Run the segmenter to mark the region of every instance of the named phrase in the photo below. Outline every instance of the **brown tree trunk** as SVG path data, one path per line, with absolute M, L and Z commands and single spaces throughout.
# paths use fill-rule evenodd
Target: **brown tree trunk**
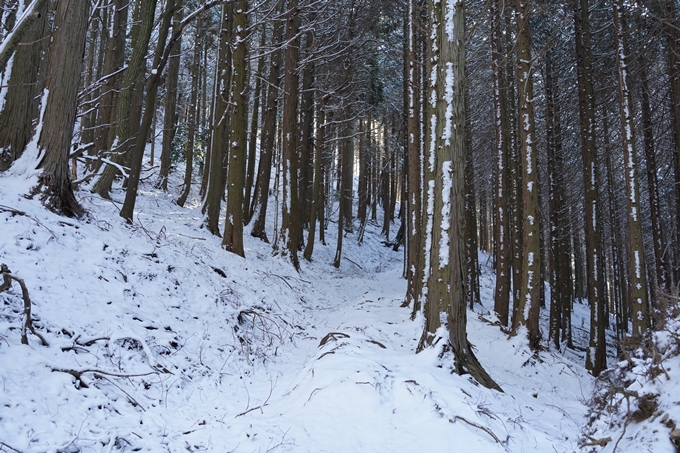
M 314 177 L 310 209 L 309 228 L 307 243 L 304 252 L 304 258 L 311 262 L 314 247 L 316 228 L 316 223 L 318 215 L 322 215 L 324 207 L 322 200 L 323 193 L 322 188 L 323 173 L 322 162 L 325 143 L 325 113 L 323 100 L 317 107 L 317 124 L 316 143 L 314 161 Z M 320 232 L 324 230 L 321 221 L 319 227 Z
M 664 291 L 670 291 L 669 280 L 665 260 L 663 246 L 663 237 L 661 227 L 661 214 L 659 199 L 656 156 L 651 109 L 649 95 L 649 81 L 647 77 L 647 63 L 643 54 L 640 69 L 641 73 L 642 111 L 642 119 L 644 135 L 644 149 L 646 161 L 647 185 L 649 201 L 655 263 L 656 279 L 658 288 Z
M 233 26 L 232 21 L 234 4 L 225 4 L 223 6 L 220 30 L 219 64 L 218 73 L 215 83 L 215 98 L 212 122 L 212 132 L 211 136 L 209 177 L 204 200 L 205 226 L 213 235 L 220 236 L 219 225 L 219 216 L 225 185 L 225 172 L 227 163 L 225 155 L 228 147 L 229 135 L 228 106 L 231 101 L 229 97 L 231 90 L 231 55 L 230 44 L 232 40 Z
M 639 196 L 639 188 L 635 147 L 632 101 L 629 89 L 627 59 L 627 51 L 625 41 L 625 20 L 622 0 L 616 0 L 613 4 L 614 27 L 616 36 L 616 46 L 619 102 L 619 109 L 621 118 L 626 187 L 626 194 L 628 218 L 628 243 L 631 263 L 629 272 L 630 288 L 632 307 L 633 337 L 642 338 L 649 328 L 650 324 L 645 261 L 642 238 L 642 232 Z
M 0 172 L 9 168 L 22 154 L 34 133 L 33 121 L 38 115 L 38 95 L 42 88 L 38 86 L 38 73 L 36 69 L 39 65 L 41 50 L 40 39 L 43 35 L 47 22 L 47 3 L 42 1 L 42 7 L 36 12 L 39 16 L 27 27 L 22 40 L 25 44 L 17 47 L 12 64 L 10 77 L 5 97 L 4 107 L 0 113 Z M 29 4 L 31 0 L 24 0 L 25 5 Z
M 97 111 L 94 134 L 94 145 L 91 155 L 101 155 L 103 151 L 110 149 L 113 143 L 112 125 L 116 122 L 116 111 L 115 106 L 118 98 L 117 91 L 120 87 L 123 75 L 117 72 L 123 67 L 125 54 L 125 41 L 129 7 L 130 2 L 126 0 L 114 0 L 113 7 L 113 22 L 110 34 L 107 39 L 103 68 L 103 73 L 107 76 L 103 83 Z M 99 166 L 94 162 L 90 165 L 90 169 L 95 169 Z
M 226 219 L 222 245 L 226 250 L 241 256 L 245 257 L 243 242 L 243 194 L 245 182 L 247 135 L 247 113 L 248 105 L 246 92 L 247 50 L 247 21 L 248 0 L 240 0 L 234 5 L 235 11 L 233 18 L 236 43 L 233 54 L 232 73 L 232 92 L 230 97 L 233 103 L 230 123 L 231 129 L 227 187 L 227 196 Z
M 191 69 L 191 96 L 188 117 L 188 138 L 185 150 L 185 156 L 186 166 L 182 192 L 176 203 L 181 207 L 183 207 L 187 199 L 191 189 L 192 176 L 193 170 L 193 161 L 197 120 L 199 109 L 197 109 L 199 77 L 199 70 L 201 54 L 201 48 L 202 20 L 200 17 L 197 22 L 194 43 L 193 63 Z
M 176 133 L 178 120 L 176 110 L 178 94 L 177 89 L 180 67 L 181 45 L 181 34 L 180 37 L 173 46 L 173 50 L 168 65 L 168 70 L 166 76 L 166 89 L 163 128 L 163 137 L 160 161 L 160 168 L 158 181 L 156 183 L 156 187 L 164 191 L 168 191 L 168 179 L 171 163 L 171 147 Z M 174 0 L 174 13 L 172 21 L 172 35 L 176 33 L 183 16 L 182 0 Z M 152 131 L 152 140 L 154 140 L 155 131 Z
M 42 190 L 42 200 L 47 208 L 59 214 L 70 216 L 80 216 L 84 211 L 76 199 L 72 189 L 68 164 L 69 150 L 76 118 L 77 102 L 77 95 L 80 82 L 89 13 L 90 3 L 71 0 L 59 0 L 57 6 L 53 39 L 48 59 L 45 110 L 42 120 L 43 124 L 42 130 L 38 143 L 38 148 L 40 153 L 38 166 L 42 171 L 39 180 Z
M 605 329 L 603 287 L 599 274 L 600 268 L 604 262 L 600 247 L 600 233 L 598 205 L 599 191 L 599 180 L 595 131 L 595 106 L 591 64 L 589 8 L 588 0 L 577 0 L 574 12 L 575 21 L 577 68 L 580 115 L 580 129 L 585 191 L 584 205 L 585 209 L 585 239 L 587 295 L 590 307 L 590 331 L 589 346 L 586 352 L 586 367 L 594 376 L 598 376 L 602 370 L 606 368 L 606 347 L 604 333 Z
M 128 223 L 132 224 L 145 147 L 150 133 L 152 120 L 155 116 L 155 107 L 158 88 L 161 82 L 161 75 L 167 60 L 167 54 L 164 59 L 165 46 L 172 18 L 171 12 L 174 6 L 174 0 L 167 0 L 166 11 L 160 26 L 155 54 L 152 65 L 153 71 L 146 84 L 146 93 L 144 114 L 137 129 L 139 131 L 132 136 L 129 157 L 130 170 L 125 198 L 123 205 L 120 212 L 120 216 L 126 219 Z M 173 47 L 171 42 L 167 52 Z M 138 91 L 143 93 L 143 87 Z
M 253 212 L 254 223 L 250 234 L 268 242 L 265 226 L 272 166 L 272 159 L 277 130 L 278 92 L 280 84 L 280 69 L 282 57 L 280 50 L 276 50 L 272 53 L 269 73 L 266 103 L 264 114 L 263 137 L 260 149 L 260 156 L 257 176 L 251 211 Z M 272 46 L 277 46 L 281 44 L 283 39 L 283 26 L 280 21 L 274 21 L 272 37 Z M 283 0 L 279 0 L 277 8 L 280 14 L 285 6 Z
M 537 154 L 534 119 L 531 44 L 531 36 L 529 24 L 530 2 L 526 0 L 517 0 L 516 7 L 517 36 L 516 41 L 518 83 L 519 128 L 522 168 L 523 237 L 522 244 L 523 257 L 522 264 L 522 284 L 520 288 L 520 297 L 515 318 L 513 322 L 513 333 L 517 334 L 519 327 L 526 327 L 531 349 L 538 349 L 541 335 L 538 323 L 540 304 L 540 286 L 541 264 L 538 199 Z
M 117 164 L 123 163 L 127 152 L 131 145 L 134 134 L 138 128 L 131 126 L 135 121 L 131 112 L 135 110 L 133 95 L 138 80 L 144 71 L 144 61 L 147 53 L 155 15 L 155 8 L 157 0 L 142 1 L 141 10 L 141 22 L 137 37 L 130 61 L 124 75 L 121 91 L 118 96 L 116 107 L 116 124 L 115 133 L 117 144 L 115 148 L 111 153 L 110 160 Z M 119 171 L 116 166 L 107 165 L 100 177 L 93 187 L 93 191 L 103 197 L 108 199 L 113 181 Z
M 298 99 L 298 86 L 299 78 L 297 70 L 299 46 L 298 30 L 299 32 L 298 0 L 291 0 L 288 5 L 288 12 L 286 16 L 286 42 L 285 59 L 283 122 L 282 126 L 283 178 L 282 221 L 280 233 L 284 248 L 283 253 L 288 255 L 295 269 L 299 269 L 298 249 L 299 243 L 299 210 L 296 149 L 296 126 Z
M 494 25 L 491 38 L 492 74 L 494 109 L 494 116 L 496 167 L 496 220 L 495 243 L 496 283 L 494 301 L 494 310 L 502 326 L 508 326 L 511 283 L 511 249 L 509 225 L 508 166 L 508 135 L 507 105 L 504 75 L 505 71 L 502 65 L 503 43 L 502 23 L 503 19 L 502 4 L 500 0 L 492 0 L 491 5 L 491 15 Z
M 253 106 L 249 134 L 248 151 L 246 177 L 244 199 L 244 224 L 249 224 L 252 217 L 251 202 L 251 198 L 255 174 L 255 163 L 259 123 L 260 109 L 260 99 L 262 97 L 262 86 L 261 79 L 264 75 L 265 56 L 261 55 L 258 60 L 255 85 L 255 89 L 253 95 Z M 266 43 L 266 28 L 263 26 L 261 35 L 260 48 L 263 49 Z M 260 147 L 262 147 L 262 140 L 260 140 Z M 262 135 L 264 138 L 264 131 Z

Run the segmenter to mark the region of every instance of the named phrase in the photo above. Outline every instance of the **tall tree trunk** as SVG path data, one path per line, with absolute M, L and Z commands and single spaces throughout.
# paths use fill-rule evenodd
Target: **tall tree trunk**
M 286 17 L 286 41 L 285 58 L 283 122 L 282 128 L 283 176 L 283 187 L 281 237 L 284 249 L 284 254 L 288 254 L 295 269 L 299 269 L 298 249 L 299 241 L 299 210 L 297 181 L 296 136 L 296 127 L 298 96 L 298 86 L 299 78 L 297 69 L 299 50 L 299 32 L 298 0 L 290 0 Z
M 322 195 L 323 197 L 322 185 L 323 175 L 322 162 L 325 143 L 325 117 L 324 102 L 320 101 L 317 107 L 317 127 L 314 162 L 314 176 L 312 193 L 310 211 L 308 239 L 304 252 L 304 258 L 311 262 L 314 246 L 316 230 L 316 223 L 318 214 L 322 214 L 324 209 Z M 323 232 L 323 223 L 320 222 L 319 229 Z
M 476 214 L 477 208 L 476 208 L 475 185 L 474 186 L 475 174 L 472 141 L 472 126 L 469 113 L 469 110 L 465 110 L 465 150 L 464 193 L 465 201 L 464 205 L 465 219 L 465 259 L 466 277 L 465 281 L 466 295 L 466 299 L 470 309 L 474 309 L 474 303 L 481 304 L 480 285 L 479 249 L 478 240 L 478 228 Z M 465 93 L 465 106 L 469 109 L 468 95 L 468 91 L 466 86 Z
M 673 156 L 675 180 L 675 215 L 676 247 L 674 261 L 674 270 L 673 281 L 678 282 L 680 275 L 678 272 L 680 269 L 680 47 L 678 43 L 680 38 L 680 32 L 678 32 L 678 23 L 677 12 L 674 0 L 665 0 L 665 13 L 664 28 L 666 40 L 666 46 L 670 87 L 671 113 L 674 148 Z
M 249 135 L 248 152 L 246 176 L 244 199 L 244 223 L 248 224 L 252 218 L 251 201 L 252 190 L 254 182 L 255 172 L 255 163 L 260 111 L 260 99 L 262 96 L 262 85 L 261 80 L 264 73 L 265 56 L 263 53 L 258 60 L 255 85 L 255 89 L 253 95 L 253 105 Z M 266 43 L 266 30 L 263 25 L 261 34 L 260 47 L 262 50 Z M 259 145 L 262 146 L 262 140 Z
M 160 167 L 159 176 L 156 186 L 164 191 L 168 191 L 168 179 L 171 163 L 171 148 L 176 132 L 178 120 L 176 111 L 178 94 L 177 90 L 180 66 L 181 48 L 181 34 L 180 37 L 173 46 L 172 51 L 168 65 L 168 70 L 166 76 L 166 90 L 163 129 L 163 137 L 160 161 Z M 172 21 L 172 35 L 176 33 L 183 18 L 182 0 L 174 0 L 174 13 Z M 154 140 L 153 135 L 156 131 L 152 131 L 152 140 Z
M 3 45 L 0 49 L 0 74 L 4 71 L 9 60 L 16 50 L 20 43 L 25 42 L 31 42 L 23 36 L 30 30 L 35 22 L 45 18 L 43 14 L 47 0 L 37 0 L 31 9 L 24 12 L 24 13 L 12 27 L 8 34 L 1 39 Z
M 647 63 L 643 54 L 640 69 L 641 73 L 642 111 L 642 118 L 644 134 L 644 149 L 646 161 L 647 175 L 647 183 L 652 231 L 655 266 L 657 287 L 665 292 L 670 290 L 663 248 L 663 237 L 661 227 L 661 214 L 659 199 L 656 156 L 651 109 L 649 95 L 650 90 L 649 83 L 647 76 Z
M 41 46 L 38 42 L 43 35 L 47 22 L 47 3 L 42 1 L 42 7 L 36 12 L 39 16 L 27 27 L 22 40 L 25 45 L 18 45 L 14 56 L 3 108 L 0 114 L 0 172 L 9 168 L 22 154 L 31 139 L 34 132 L 33 121 L 38 115 L 38 95 L 42 88 L 38 86 L 38 73 L 36 69 L 39 65 Z M 27 7 L 31 0 L 24 0 Z
M 408 305 L 412 304 L 412 310 L 413 314 L 420 312 L 422 302 L 419 296 L 422 283 L 422 267 L 421 256 L 422 202 L 421 155 L 419 146 L 421 141 L 419 123 L 420 114 L 419 83 L 418 77 L 416 20 L 419 16 L 418 9 L 415 4 L 416 0 L 407 0 L 405 21 L 405 39 L 406 43 L 405 62 L 405 108 L 406 116 L 405 147 L 408 171 L 406 180 L 407 192 L 407 212 L 406 216 L 407 234 L 406 258 L 407 262 L 407 292 L 405 302 Z
M 604 312 L 603 286 L 599 276 L 599 271 L 604 262 L 600 249 L 600 229 L 598 219 L 599 180 L 595 128 L 595 105 L 591 62 L 589 12 L 588 0 L 577 0 L 574 11 L 578 85 L 580 113 L 580 128 L 585 194 L 584 204 L 585 212 L 586 285 L 590 309 L 590 333 L 589 346 L 586 352 L 586 367 L 594 376 L 598 376 L 602 370 L 606 368 L 606 345 L 604 341 L 604 331 L 605 327 Z
M 233 4 L 225 4 L 222 11 L 219 54 L 217 73 L 215 84 L 215 98 L 212 125 L 209 178 L 204 198 L 205 226 L 213 235 L 220 236 L 218 223 L 222 197 L 224 192 L 225 184 L 226 153 L 229 139 L 228 106 L 231 101 L 229 97 L 231 90 L 231 54 L 230 45 L 233 34 Z
M 353 127 L 350 108 L 345 106 L 343 126 L 341 136 L 339 153 L 340 157 L 338 166 L 340 183 L 340 194 L 338 220 L 338 234 L 334 266 L 338 269 L 341 263 L 342 251 L 342 240 L 345 232 L 351 231 L 351 198 L 348 198 L 348 192 L 351 197 L 352 172 L 351 168 L 353 164 L 353 149 L 354 145 L 352 137 L 353 133 Z M 350 226 L 347 225 L 349 219 Z M 348 216 L 347 210 L 350 211 Z
M 120 214 L 128 223 L 132 223 L 133 218 L 145 147 L 150 133 L 152 120 L 155 116 L 155 109 L 157 93 L 164 67 L 167 61 L 167 55 L 164 59 L 165 46 L 172 19 L 170 12 L 174 10 L 174 0 L 169 0 L 166 4 L 166 12 L 163 16 L 159 30 L 156 49 L 152 65 L 152 72 L 146 84 L 146 94 L 144 112 L 141 122 L 137 128 L 137 133 L 132 136 L 131 151 L 129 155 L 130 170 L 125 198 Z M 172 48 L 172 41 L 167 52 Z M 143 87 L 138 91 L 143 93 Z M 133 124 L 137 124 L 136 120 Z
M 112 125 L 116 122 L 116 106 L 118 96 L 117 92 L 121 85 L 122 75 L 118 71 L 123 67 L 125 55 L 125 42 L 129 8 L 130 2 L 126 0 L 113 0 L 113 23 L 108 35 L 104 59 L 103 72 L 106 76 L 101 89 L 94 134 L 94 146 L 91 155 L 100 155 L 106 150 L 110 149 L 113 143 Z M 93 161 L 89 168 L 96 169 L 100 167 Z
M 236 46 L 233 53 L 232 76 L 232 91 L 231 98 L 233 105 L 230 124 L 231 126 L 229 159 L 227 185 L 227 203 L 225 228 L 222 246 L 232 253 L 245 257 L 243 242 L 243 196 L 245 182 L 247 135 L 247 113 L 248 105 L 246 92 L 247 50 L 247 16 L 248 4 L 247 0 L 239 0 L 235 5 L 234 25 Z
M 561 342 L 567 338 L 562 336 L 568 321 L 565 316 L 570 305 L 570 265 L 571 257 L 568 244 L 569 238 L 568 220 L 566 215 L 563 173 L 564 169 L 562 151 L 562 145 L 561 124 L 559 102 L 556 98 L 558 83 L 553 67 L 554 59 L 553 53 L 549 51 L 546 55 L 545 65 L 546 113 L 546 148 L 548 160 L 549 198 L 548 204 L 550 213 L 549 264 L 550 274 L 548 279 L 550 283 L 550 308 L 549 335 L 555 347 L 559 350 L 561 346 Z
M 194 47 L 193 60 L 191 70 L 191 96 L 188 115 L 188 138 L 185 150 L 185 156 L 186 166 L 182 192 L 176 203 L 181 207 L 183 207 L 187 199 L 191 189 L 192 176 L 193 170 L 193 161 L 197 120 L 200 109 L 197 108 L 198 97 L 199 71 L 201 52 L 202 20 L 200 17 L 197 22 L 194 40 Z
M 503 19 L 502 4 L 500 0 L 492 0 L 491 5 L 491 17 L 494 24 L 491 37 L 492 75 L 493 90 L 496 168 L 496 217 L 495 246 L 496 282 L 494 301 L 494 310 L 503 326 L 508 326 L 511 276 L 511 249 L 509 225 L 508 148 L 508 129 L 506 93 L 504 75 L 505 70 L 502 65 L 503 43 L 502 23 Z
M 68 165 L 69 150 L 76 117 L 78 88 L 80 83 L 90 6 L 89 2 L 58 0 L 55 18 L 55 29 L 48 59 L 45 110 L 42 120 L 43 126 L 38 142 L 39 156 L 38 168 L 42 170 L 39 180 L 41 187 L 43 202 L 47 208 L 59 214 L 69 216 L 79 216 L 84 212 L 73 192 Z
M 436 50 L 433 71 L 433 95 L 435 116 L 429 119 L 435 153 L 434 209 L 432 213 L 433 229 L 431 257 L 431 273 L 428 288 L 426 315 L 438 318 L 433 325 L 428 321 L 424 334 L 424 343 L 437 342 L 436 330 L 429 330 L 434 325 L 444 322 L 448 331 L 448 340 L 455 357 L 455 370 L 460 374 L 469 373 L 480 383 L 486 387 L 502 391 L 484 369 L 475 356 L 467 339 L 466 329 L 467 313 L 465 290 L 465 187 L 464 174 L 465 156 L 465 19 L 463 2 L 444 0 L 438 3 L 431 3 L 431 35 L 432 45 Z
M 267 96 L 264 116 L 263 133 L 257 177 L 252 205 L 254 223 L 250 234 L 268 242 L 265 227 L 266 216 L 272 167 L 272 159 L 277 129 L 277 119 L 279 89 L 280 83 L 281 50 L 275 50 L 271 55 L 271 60 L 268 81 Z M 273 26 L 272 41 L 273 48 L 280 45 L 283 39 L 283 26 L 280 21 L 275 21 Z M 277 8 L 280 14 L 285 6 L 283 0 L 279 0 Z
M 139 30 L 139 34 L 132 52 L 132 55 L 124 76 L 122 86 L 116 104 L 116 126 L 115 133 L 117 144 L 111 153 L 110 160 L 117 164 L 123 163 L 127 151 L 131 145 L 133 135 L 132 125 L 135 121 L 131 114 L 133 110 L 133 94 L 137 81 L 144 71 L 144 61 L 147 53 L 154 20 L 157 0 L 142 1 L 141 10 L 141 22 Z M 114 179 L 119 172 L 116 166 L 107 165 L 93 188 L 94 192 L 107 199 Z
M 312 136 L 314 109 L 313 100 L 314 93 L 313 89 L 315 73 L 315 67 L 313 63 L 307 63 L 303 70 L 301 99 L 300 110 L 300 124 L 301 132 L 299 136 L 298 157 L 298 188 L 299 210 L 301 220 L 299 223 L 299 239 L 302 243 L 303 233 L 303 228 L 306 224 L 309 217 L 310 189 L 310 182 L 313 178 L 310 167 L 313 161 L 313 141 Z M 308 34 L 306 47 L 309 47 L 313 38 L 312 34 Z
M 642 231 L 639 205 L 639 186 L 637 172 L 637 159 L 635 149 L 634 129 L 631 94 L 629 90 L 628 81 L 627 52 L 625 41 L 625 20 L 622 0 L 615 0 L 613 4 L 614 25 L 616 37 L 616 44 L 619 108 L 621 118 L 623 150 L 624 158 L 628 220 L 628 241 L 631 264 L 629 272 L 632 307 L 633 337 L 642 338 L 649 328 L 649 309 L 647 295 L 646 269 L 642 238 Z
M 533 102 L 533 94 L 531 44 L 531 37 L 529 25 L 530 2 L 526 0 L 517 0 L 516 7 L 517 36 L 516 43 L 518 82 L 519 128 L 522 168 L 523 236 L 522 284 L 520 288 L 520 297 L 516 316 L 513 323 L 513 332 L 517 334 L 520 327 L 526 327 L 528 331 L 529 344 L 532 349 L 538 348 L 541 336 L 538 321 L 540 305 L 540 285 L 541 265 L 538 196 L 537 159 Z

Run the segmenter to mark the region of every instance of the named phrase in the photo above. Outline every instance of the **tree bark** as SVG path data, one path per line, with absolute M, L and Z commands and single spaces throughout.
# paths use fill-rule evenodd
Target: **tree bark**
M 57 6 L 53 39 L 48 59 L 45 112 L 42 119 L 43 125 L 38 144 L 38 148 L 40 153 L 38 167 L 42 172 L 39 178 L 42 193 L 41 198 L 46 207 L 54 212 L 71 217 L 82 215 L 83 211 L 73 192 L 68 165 L 69 150 L 76 117 L 78 88 L 80 84 L 90 3 L 73 0 L 59 0 Z
M 299 214 L 296 147 L 296 126 L 298 99 L 298 86 L 299 78 L 297 70 L 299 47 L 299 21 L 298 0 L 291 0 L 288 5 L 288 12 L 286 16 L 286 44 L 285 57 L 283 123 L 282 127 L 283 177 L 282 220 L 280 236 L 284 245 L 283 254 L 288 255 L 295 269 L 299 269 L 298 249 L 299 241 Z
M 171 163 L 171 148 L 177 129 L 177 115 L 176 110 L 178 93 L 177 90 L 180 66 L 181 48 L 181 34 L 180 38 L 174 43 L 168 65 L 168 70 L 166 76 L 166 80 L 165 111 L 163 125 L 163 137 L 160 161 L 160 168 L 158 181 L 156 183 L 156 187 L 168 192 L 168 179 Z M 176 33 L 183 16 L 182 0 L 174 0 L 174 13 L 172 21 L 172 35 Z
M 243 242 L 243 218 L 245 174 L 246 169 L 247 125 L 247 113 L 248 105 L 246 92 L 247 50 L 247 16 L 248 4 L 247 0 L 240 0 L 234 4 L 235 13 L 234 18 L 235 45 L 232 63 L 232 92 L 230 97 L 233 104 L 230 123 L 231 129 L 227 187 L 227 196 L 226 219 L 222 245 L 226 250 L 241 256 L 245 257 Z
M 629 269 L 630 289 L 632 304 L 633 337 L 642 338 L 650 326 L 645 260 L 642 239 L 642 229 L 640 216 L 639 187 L 637 172 L 637 161 L 635 147 L 632 101 L 628 83 L 627 51 L 625 40 L 625 27 L 624 8 L 622 0 L 615 0 L 613 4 L 614 27 L 616 38 L 616 48 L 619 102 L 619 110 L 621 118 L 623 147 L 626 187 L 626 194 L 628 218 L 628 242 L 631 264 Z
M 526 327 L 531 349 L 538 349 L 541 336 L 538 321 L 540 305 L 540 286 L 541 264 L 538 199 L 537 156 L 533 101 L 531 38 L 529 23 L 530 2 L 526 0 L 517 0 L 516 7 L 517 36 L 516 41 L 518 83 L 519 129 L 520 150 L 522 165 L 522 190 L 523 230 L 522 249 L 523 253 L 522 266 L 522 278 L 519 301 L 515 318 L 513 322 L 513 333 L 517 334 L 521 327 Z
M 219 225 L 219 215 L 225 186 L 226 154 L 228 147 L 229 122 L 228 106 L 231 101 L 229 97 L 231 90 L 231 63 L 232 59 L 230 45 L 233 33 L 233 3 L 223 5 L 220 29 L 219 65 L 217 69 L 217 74 L 215 86 L 215 98 L 212 125 L 209 178 L 204 199 L 205 226 L 213 235 L 220 236 Z
M 116 124 L 115 133 L 116 141 L 115 148 L 111 151 L 110 160 L 119 165 L 124 162 L 125 156 L 132 143 L 132 121 L 131 112 L 133 108 L 133 93 L 139 76 L 144 72 L 144 61 L 147 53 L 155 15 L 156 0 L 142 1 L 141 12 L 141 22 L 137 38 L 128 67 L 125 72 L 121 89 L 116 104 Z M 93 188 L 94 192 L 105 198 L 109 198 L 109 194 L 114 179 L 119 171 L 115 166 L 107 165 Z
M 253 212 L 254 223 L 251 232 L 251 236 L 259 238 L 268 243 L 265 226 L 272 166 L 272 160 L 277 130 L 277 117 L 280 80 L 280 69 L 282 57 L 282 51 L 278 49 L 272 52 L 269 73 L 266 103 L 264 115 L 263 134 L 256 182 L 251 211 Z M 277 47 L 282 43 L 284 26 L 278 20 L 274 22 L 272 36 L 272 46 Z M 279 0 L 277 10 L 281 13 L 284 7 L 284 0 Z
M 496 161 L 496 229 L 495 234 L 496 246 L 495 265 L 496 281 L 494 301 L 494 310 L 501 324 L 507 327 L 509 320 L 511 269 L 509 220 L 508 179 L 508 127 L 505 83 L 503 75 L 505 71 L 502 65 L 503 45 L 502 21 L 503 19 L 501 0 L 492 0 L 491 5 L 491 16 L 494 23 L 491 39 L 492 73 L 494 112 L 495 147 Z
M 18 46 L 14 55 L 8 86 L 5 95 L 5 102 L 4 107 L 0 113 L 0 172 L 6 170 L 19 158 L 30 141 L 34 132 L 33 121 L 38 115 L 38 95 L 42 88 L 38 86 L 39 78 L 38 70 L 41 50 L 41 46 L 38 42 L 43 35 L 47 22 L 47 2 L 41 2 L 41 7 L 34 12 L 38 17 L 25 29 L 22 41 L 27 44 Z M 29 0 L 24 0 L 24 5 L 29 6 Z
M 589 11 L 588 0 L 577 0 L 574 11 L 575 23 L 578 88 L 579 96 L 580 128 L 585 194 L 584 202 L 585 214 L 586 276 L 587 294 L 590 307 L 590 333 L 589 346 L 586 352 L 586 367 L 594 376 L 598 376 L 602 370 L 606 368 L 606 356 L 605 329 L 603 287 L 599 274 L 600 268 L 604 262 L 603 255 L 600 250 L 600 229 L 598 218 L 599 179 L 597 157 L 597 148 L 595 132 L 595 103 L 592 76 Z
M 191 70 L 191 96 L 188 117 L 188 138 L 185 150 L 185 157 L 186 165 L 182 192 L 176 203 L 181 207 L 183 207 L 190 193 L 191 187 L 193 168 L 193 161 L 195 142 L 196 128 L 199 109 L 197 109 L 198 95 L 199 75 L 201 52 L 202 19 L 198 18 L 194 42 L 194 47 L 193 60 Z

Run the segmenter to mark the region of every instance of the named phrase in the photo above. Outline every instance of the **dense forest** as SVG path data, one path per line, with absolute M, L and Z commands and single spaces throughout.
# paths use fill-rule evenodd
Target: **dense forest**
M 680 17 L 677 0 L 536 1 L 467 0 L 0 0 L 0 180 L 22 174 L 36 179 L 24 195 L 64 218 L 89 219 L 84 198 L 110 200 L 128 225 L 138 224 L 145 183 L 172 197 L 179 210 L 200 202 L 200 228 L 217 237 L 226 252 L 250 259 L 244 236 L 260 239 L 295 271 L 316 259 L 320 245 L 334 248 L 333 267 L 346 266 L 348 241 L 363 245 L 367 231 L 376 226 L 384 247 L 402 258 L 406 290 L 401 303 L 421 330 L 415 351 L 440 350 L 452 353 L 452 370 L 498 392 L 504 391 L 468 339 L 468 312 L 483 303 L 480 279 L 487 265 L 495 279 L 491 312 L 485 319 L 513 341 L 519 337 L 537 359 L 542 351 L 580 350 L 585 368 L 596 378 L 613 363 L 656 352 L 655 335 L 676 319 L 680 287 Z M 588 307 L 588 323 L 573 324 L 575 305 Z M 2 291 L 22 280 L 4 266 Z M 9 200 L 0 200 L 0 211 L 20 215 Z M 574 330 L 586 328 L 586 345 L 574 340 Z M 29 310 L 25 328 L 35 332 Z

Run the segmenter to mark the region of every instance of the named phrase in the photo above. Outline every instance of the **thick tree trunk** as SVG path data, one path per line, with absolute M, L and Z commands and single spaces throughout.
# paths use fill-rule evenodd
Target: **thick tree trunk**
M 599 179 L 595 130 L 595 104 L 592 77 L 589 16 L 588 11 L 588 0 L 577 0 L 574 11 L 575 22 L 577 69 L 579 98 L 580 128 L 585 194 L 584 202 L 585 214 L 586 276 L 587 293 L 590 309 L 590 333 L 589 346 L 586 352 L 586 367 L 594 376 L 598 376 L 602 370 L 606 368 L 606 345 L 603 341 L 605 328 L 603 286 L 599 276 L 600 267 L 604 261 L 600 248 L 600 229 L 598 218 Z
M 513 332 L 517 334 L 520 327 L 526 327 L 531 349 L 538 349 L 541 336 L 538 321 L 540 305 L 540 284 L 541 266 L 538 197 L 537 154 L 534 120 L 531 43 L 531 35 L 529 25 L 530 2 L 526 0 L 517 0 L 516 7 L 517 37 L 516 43 L 518 82 L 519 125 L 522 168 L 523 236 L 522 284 L 520 288 L 520 297 L 515 318 L 513 322 Z
M 90 3 L 73 0 L 59 0 L 55 17 L 55 29 L 48 59 L 45 112 L 42 119 L 43 125 L 38 144 L 40 152 L 38 168 L 42 169 L 39 181 L 42 188 L 42 200 L 47 208 L 59 214 L 70 216 L 79 216 L 84 212 L 76 199 L 72 189 L 68 164 L 69 151 L 76 117 L 78 87 L 79 89 L 89 14 Z
M 435 114 L 430 120 L 429 128 L 431 132 L 435 172 L 434 197 L 432 216 L 433 230 L 431 256 L 431 268 L 425 313 L 427 320 L 422 342 L 426 344 L 433 344 L 439 341 L 438 330 L 442 322 L 448 331 L 448 340 L 455 357 L 455 369 L 460 374 L 469 373 L 484 386 L 502 391 L 486 372 L 476 358 L 467 339 L 466 329 L 467 311 L 465 289 L 465 183 L 464 179 L 465 157 L 465 46 L 464 8 L 463 3 L 444 0 L 438 3 L 431 3 L 431 36 L 433 51 L 430 56 L 434 57 L 432 70 L 434 110 Z
M 637 172 L 637 161 L 635 147 L 632 101 L 628 83 L 627 51 L 625 41 L 625 25 L 623 0 L 616 0 L 613 4 L 614 26 L 616 37 L 616 46 L 619 104 L 622 128 L 622 134 L 626 187 L 626 194 L 628 218 L 628 243 L 631 262 L 629 273 L 632 307 L 633 337 L 642 338 L 650 326 L 645 259 L 642 238 L 642 232 L 639 196 L 639 186 Z
M 227 250 L 238 255 L 245 257 L 243 242 L 243 194 L 245 182 L 247 135 L 247 113 L 248 105 L 246 92 L 247 68 L 247 14 L 248 4 L 247 0 L 240 0 L 234 5 L 235 11 L 234 19 L 235 44 L 232 67 L 232 92 L 230 97 L 233 103 L 230 124 L 231 128 L 227 188 L 227 196 L 226 219 L 222 246 Z
M 14 55 L 9 82 L 5 96 L 5 102 L 0 117 L 0 172 L 9 168 L 22 154 L 31 139 L 34 132 L 33 121 L 38 115 L 38 95 L 41 89 L 38 85 L 38 73 L 36 69 L 39 65 L 41 46 L 38 42 L 43 35 L 47 22 L 47 3 L 42 1 L 40 9 L 36 11 L 37 17 L 25 30 L 22 41 L 27 44 L 18 46 Z M 30 0 L 24 0 L 24 5 L 29 6 Z

